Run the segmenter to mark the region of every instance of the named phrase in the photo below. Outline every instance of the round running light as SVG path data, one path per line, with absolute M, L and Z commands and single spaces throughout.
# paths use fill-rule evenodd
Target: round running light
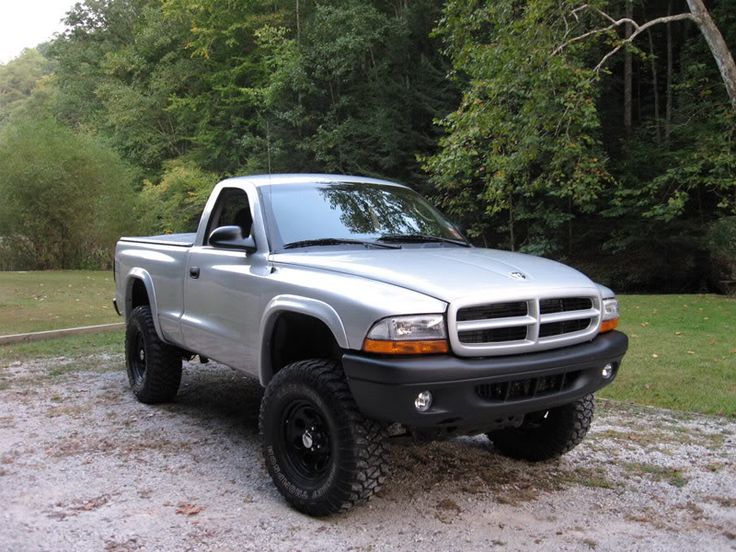
M 613 375 L 613 365 L 610 363 L 608 363 L 603 367 L 602 372 L 602 377 L 605 379 L 610 379 Z
M 414 404 L 417 411 L 421 412 L 425 412 L 429 410 L 432 404 L 433 397 L 430 391 L 426 390 L 419 393 L 415 399 Z

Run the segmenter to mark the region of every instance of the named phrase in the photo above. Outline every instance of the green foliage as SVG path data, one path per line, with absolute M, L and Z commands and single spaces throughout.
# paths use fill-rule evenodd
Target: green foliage
M 623 127 L 623 49 L 599 73 L 592 70 L 620 41 L 622 31 L 593 32 L 609 24 L 596 8 L 619 18 L 623 13 L 623 2 L 615 0 L 589 3 L 540 1 L 448 1 L 436 33 L 443 39 L 464 95 L 457 109 L 440 122 L 445 130 L 438 153 L 424 163 L 437 186 L 443 205 L 463 221 L 471 234 L 486 242 L 564 258 L 618 289 L 705 289 L 712 287 L 715 273 L 705 234 L 712 220 L 733 213 L 736 195 L 735 116 L 712 57 L 698 30 L 687 23 L 671 25 L 671 40 L 667 40 L 665 25 L 652 27 L 648 55 L 644 35 L 632 47 L 634 128 Z M 661 1 L 634 6 L 634 18 L 640 22 L 688 8 Z M 727 38 L 736 36 L 734 0 L 717 3 L 714 13 Z M 670 70 L 666 64 L 667 47 L 673 60 Z M 586 40 L 570 40 L 587 34 Z
M 266 172 L 339 172 L 383 176 L 406 181 L 433 197 L 480 243 L 562 258 L 617 289 L 679 290 L 712 289 L 731 273 L 729 257 L 713 243 L 721 219 L 736 215 L 736 117 L 707 44 L 691 21 L 654 26 L 608 60 L 600 73 L 593 69 L 623 39 L 623 28 L 599 32 L 610 23 L 597 9 L 619 18 L 629 5 L 637 22 L 687 10 L 686 2 L 610 0 L 579 1 L 527 0 L 321 0 L 84 0 L 68 11 L 64 35 L 0 67 L 0 126 L 8 137 L 28 128 L 30 117 L 56 128 L 55 119 L 74 132 L 64 135 L 76 144 L 107 144 L 135 171 L 137 199 L 146 210 L 132 218 L 152 233 L 192 229 L 210 186 L 222 176 Z M 41 252 L 27 225 L 3 250 L 3 266 L 48 266 L 62 262 L 57 252 L 68 237 L 56 238 L 52 252 Z M 736 44 L 736 0 L 717 0 L 708 5 L 728 44 Z M 632 125 L 624 125 L 624 51 L 632 60 Z M 13 156 L 0 158 L 0 173 L 22 172 Z M 105 256 L 75 254 L 64 252 L 64 263 L 81 263 Z M 19 185 L 4 183 L 14 197 L 24 197 Z M 130 202 L 127 175 L 120 193 Z M 43 171 L 38 166 L 27 166 L 29 176 Z M 79 181 L 81 190 L 99 185 Z
M 49 53 L 57 62 L 57 75 L 60 91 L 57 109 L 59 118 L 73 127 L 80 127 L 104 135 L 127 161 L 143 169 L 148 176 L 156 176 L 164 160 L 183 154 L 191 131 L 187 121 L 171 110 L 171 97 L 188 89 L 197 81 L 196 66 L 184 49 L 189 27 L 174 19 L 165 17 L 162 12 L 161 2 L 157 0 L 119 0 L 78 4 L 68 13 L 66 21 L 70 28 L 63 37 L 53 43 Z
M 51 119 L 20 119 L 0 133 L 0 202 L 0 230 L 3 265 L 9 259 L 19 264 L 2 268 L 46 269 L 54 267 L 107 266 L 111 261 L 113 245 L 122 233 L 136 230 L 135 199 L 131 185 L 132 173 L 115 152 L 92 137 L 75 133 Z
M 33 103 L 32 109 L 36 111 L 43 102 L 38 100 L 49 94 L 52 68 L 51 62 L 35 49 L 26 49 L 16 58 L 4 65 L 0 65 L 0 125 L 4 124 L 13 116 L 21 112 L 29 112 L 29 105 Z
M 195 232 L 203 209 L 214 185 L 218 180 L 217 175 L 203 171 L 194 163 L 188 160 L 180 159 L 165 163 L 163 175 L 159 183 L 146 182 L 141 195 L 146 214 L 146 226 L 154 230 L 166 233 L 189 232 Z
M 226 10 L 216 1 L 168 0 L 164 10 L 170 17 L 190 21 L 192 37 L 187 46 L 202 70 L 202 88 L 171 98 L 170 112 L 196 117 L 191 154 L 204 167 L 217 172 L 316 171 L 388 175 L 407 178 L 418 176 L 417 155 L 432 150 L 436 131 L 431 124 L 432 118 L 448 111 L 454 98 L 454 86 L 444 80 L 444 59 L 428 38 L 439 3 L 427 0 L 394 7 L 380 2 L 303 2 L 297 15 L 294 3 L 251 2 Z
M 466 2 L 450 0 L 447 4 L 438 32 L 445 39 L 457 76 L 465 82 L 463 96 L 458 108 L 441 122 L 447 134 L 440 140 L 441 151 L 425 163 L 439 189 L 445 208 L 468 222 L 470 234 L 494 241 L 503 239 L 498 231 L 508 232 L 508 246 L 543 253 L 555 253 L 560 240 L 554 240 L 555 232 L 579 212 L 591 212 L 602 189 L 611 179 L 606 167 L 596 103 L 598 91 L 595 73 L 586 68 L 581 48 L 570 48 L 562 55 L 551 55 L 569 31 L 563 15 L 572 8 L 572 3 L 536 0 L 520 4 L 511 0 Z M 505 228 L 498 225 L 500 216 L 506 219 Z
M 613 231 L 602 239 L 604 271 L 598 268 L 591 271 L 623 288 L 661 291 L 723 289 L 718 283 L 724 269 L 723 258 L 712 250 L 706 233 L 713 222 L 736 212 L 736 114 L 731 107 L 718 71 L 705 42 L 695 28 L 673 27 L 674 48 L 679 48 L 679 56 L 675 61 L 671 93 L 673 106 L 670 122 L 662 121 L 655 112 L 644 113 L 635 131 L 610 148 L 615 158 L 611 171 L 616 177 L 616 182 L 600 212 L 611 221 Z M 736 31 L 734 16 L 726 17 L 729 2 L 720 3 L 714 15 L 726 34 Z M 650 73 L 639 75 L 640 86 L 650 87 L 650 94 L 655 94 Z M 665 28 L 660 31 L 661 56 L 666 54 Z

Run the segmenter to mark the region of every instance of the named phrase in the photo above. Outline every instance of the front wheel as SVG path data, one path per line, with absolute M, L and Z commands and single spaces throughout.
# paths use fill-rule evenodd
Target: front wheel
M 280 370 L 267 386 L 260 409 L 260 429 L 267 468 L 278 490 L 294 508 L 309 515 L 322 516 L 346 510 L 359 503 L 367 501 L 380 487 L 387 474 L 384 443 L 385 430 L 382 424 L 365 418 L 358 410 L 352 397 L 339 364 L 329 359 L 314 359 L 293 363 Z
M 581 442 L 590 428 L 594 411 L 594 399 L 591 393 L 575 402 L 548 410 L 527 414 L 521 426 L 517 428 L 509 428 L 491 432 L 487 434 L 497 451 L 507 457 L 532 461 L 542 461 L 558 457 L 569 451 Z

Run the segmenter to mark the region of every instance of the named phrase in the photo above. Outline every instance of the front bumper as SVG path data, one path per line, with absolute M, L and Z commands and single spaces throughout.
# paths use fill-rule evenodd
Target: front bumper
M 598 336 L 590 342 L 561 349 L 506 357 L 478 358 L 459 358 L 451 355 L 395 358 L 352 353 L 343 354 L 342 363 L 352 393 L 358 407 L 366 417 L 403 424 L 414 428 L 443 429 L 449 432 L 488 430 L 503 423 L 503 419 L 567 404 L 596 391 L 613 381 L 628 346 L 628 338 L 623 333 L 612 331 Z M 432 407 L 426 412 L 418 412 L 413 401 L 419 392 L 429 390 L 433 396 Z M 614 369 L 611 377 L 606 379 L 601 375 L 602 367 L 610 362 Z

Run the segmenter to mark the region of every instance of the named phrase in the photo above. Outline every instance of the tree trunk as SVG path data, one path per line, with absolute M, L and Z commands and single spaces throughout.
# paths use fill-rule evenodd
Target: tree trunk
M 296 0 L 295 3 L 296 30 L 297 34 L 297 44 L 300 44 L 301 35 L 300 12 L 300 0 Z
M 671 132 L 672 112 L 672 103 L 673 93 L 672 89 L 673 73 L 673 59 L 672 36 L 672 23 L 668 22 L 666 26 L 666 38 L 667 60 L 666 87 L 665 127 L 665 140 L 668 144 Z M 670 1 L 668 5 L 668 15 L 672 14 L 671 13 L 672 2 Z
M 654 108 L 654 113 L 656 137 L 657 144 L 661 142 L 661 129 L 660 104 L 658 84 L 658 79 L 656 63 L 656 59 L 653 38 L 651 32 L 648 32 L 649 45 L 650 51 L 650 60 L 652 81 Z
M 630 134 L 632 129 L 632 56 L 629 48 L 626 47 L 624 55 L 624 127 L 627 134 Z M 627 0 L 625 4 L 625 17 L 629 19 L 633 19 L 633 5 L 631 0 Z M 625 38 L 628 39 L 632 36 L 633 28 L 631 24 L 625 23 Z
M 509 199 L 509 232 L 510 250 L 515 251 L 514 221 L 513 198 L 513 194 L 510 194 Z
M 651 72 L 654 107 L 655 133 L 656 141 L 659 145 L 661 141 L 661 122 L 660 101 L 657 66 L 655 49 L 653 37 L 651 31 L 647 30 L 648 41 L 649 45 L 650 64 Z M 646 18 L 646 10 L 643 0 L 640 2 L 643 17 Z
M 698 19 L 698 25 L 714 57 L 720 72 L 733 107 L 736 109 L 736 64 L 730 51 L 722 35 L 705 6 L 702 0 L 686 0 L 692 14 Z

